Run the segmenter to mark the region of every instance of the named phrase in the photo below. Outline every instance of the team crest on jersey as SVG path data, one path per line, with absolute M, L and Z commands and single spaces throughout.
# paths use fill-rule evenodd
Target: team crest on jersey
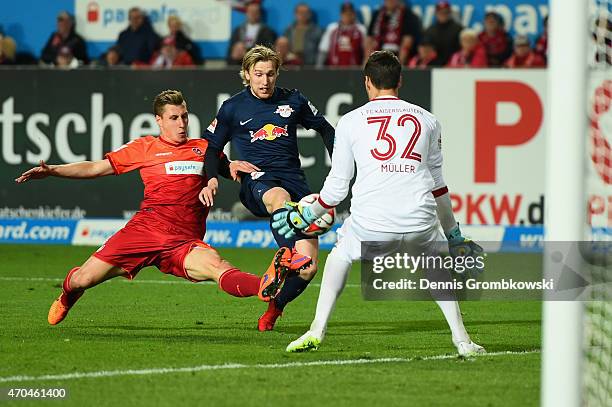
M 210 124 L 207 128 L 208 131 L 212 133 L 214 133 L 216 128 L 217 123 L 217 119 L 215 118 Z
M 193 147 L 192 150 L 193 152 L 199 156 L 202 156 L 203 154 L 201 150 L 197 147 Z
M 289 106 L 291 105 L 279 105 L 274 113 L 276 113 L 280 115 L 282 117 L 287 118 L 295 111 Z

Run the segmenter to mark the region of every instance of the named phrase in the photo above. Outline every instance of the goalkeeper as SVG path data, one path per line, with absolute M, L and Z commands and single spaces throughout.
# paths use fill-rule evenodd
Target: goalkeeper
M 292 203 L 287 203 L 287 211 L 274 214 L 272 226 L 286 237 L 292 236 L 346 198 L 357 164 L 357 176 L 352 189 L 351 214 L 338 232 L 338 242 L 327 258 L 314 320 L 306 333 L 287 347 L 287 351 L 294 352 L 317 349 L 324 337 L 330 315 L 345 284 L 352 262 L 362 258 L 362 242 L 389 242 L 389 246 L 399 243 L 409 246 L 417 253 L 433 253 L 439 241 L 444 239 L 439 230 L 438 219 L 445 232 L 451 256 L 473 256 L 482 253 L 482 247 L 463 237 L 453 215 L 448 190 L 442 176 L 441 132 L 439 122 L 431 113 L 422 108 L 399 99 L 398 92 L 401 82 L 401 66 L 396 56 L 388 51 L 377 51 L 370 56 L 364 70 L 365 86 L 370 102 L 344 115 L 337 125 L 332 165 L 317 202 L 307 207 Z M 438 301 L 439 305 L 449 325 L 452 335 L 452 341 L 460 355 L 467 356 L 484 352 L 484 348 L 472 341 L 466 331 L 457 301 Z

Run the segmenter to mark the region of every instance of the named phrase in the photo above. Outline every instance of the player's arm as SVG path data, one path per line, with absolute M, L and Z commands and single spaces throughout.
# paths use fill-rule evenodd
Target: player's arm
M 453 228 L 457 226 L 452 207 L 448 188 L 444 180 L 442 172 L 442 165 L 443 161 L 441 147 L 441 126 L 436 119 L 434 130 L 430 141 L 428 158 L 426 163 L 434 181 L 434 187 L 432 192 L 437 204 L 437 212 L 438 218 L 446 236 L 448 237 Z
M 260 171 L 260 168 L 249 162 L 240 160 L 230 161 L 224 153 L 221 153 L 221 156 L 219 160 L 218 174 L 225 178 L 240 182 L 241 178 L 241 173 L 250 173 L 256 171 Z
M 50 165 L 41 160 L 39 166 L 32 168 L 14 180 L 18 183 L 26 182 L 31 179 L 42 179 L 51 176 L 78 179 L 87 179 L 110 175 L 114 173 L 113 167 L 108 159 L 93 161 L 87 161 L 58 165 Z
M 224 101 L 216 117 L 208 127 L 203 136 L 208 142 L 208 146 L 205 153 L 204 166 L 208 180 L 208 183 L 200 193 L 200 198 L 203 203 L 208 206 L 212 206 L 213 202 L 213 198 L 216 194 L 218 190 L 218 180 L 221 155 L 224 147 L 231 138 L 230 127 L 230 122 L 227 105 Z
M 452 256 L 472 256 L 479 255 L 483 253 L 482 247 L 462 235 L 459 225 L 454 216 L 448 188 L 443 178 L 442 172 L 441 131 L 441 127 L 438 121 L 436 121 L 434 131 L 430 140 L 429 152 L 428 156 L 427 165 L 434 181 L 434 187 L 432 191 L 437 204 L 436 209 L 437 215 L 449 243 L 449 251 Z
M 325 146 L 331 158 L 334 147 L 335 131 L 333 127 L 309 100 L 300 93 L 299 96 L 301 103 L 301 124 L 307 129 L 315 129 L 321 136 Z
M 339 204 L 347 197 L 352 179 L 355 171 L 354 156 L 352 147 L 350 122 L 344 118 L 339 121 L 336 133 L 336 138 L 334 146 L 332 166 L 317 201 L 307 207 L 294 203 L 288 203 L 287 207 L 288 211 L 274 215 L 272 227 L 287 238 L 292 237 L 299 230 L 305 229 L 314 221 Z

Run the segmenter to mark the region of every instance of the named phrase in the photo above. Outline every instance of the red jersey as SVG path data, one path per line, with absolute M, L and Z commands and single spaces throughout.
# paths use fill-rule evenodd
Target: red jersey
M 545 67 L 546 63 L 543 57 L 535 52 L 531 51 L 530 53 L 522 57 L 517 56 L 519 55 L 514 54 L 508 59 L 504 65 L 509 68 L 532 68 Z
M 361 65 L 363 58 L 363 49 L 364 33 L 357 24 L 346 26 L 338 24 L 330 31 L 329 46 L 329 51 L 327 59 L 327 64 L 331 66 L 350 66 Z
M 208 208 L 202 205 L 198 197 L 199 193 L 207 181 L 204 171 L 204 156 L 209 141 L 202 139 L 190 139 L 186 142 L 181 144 L 175 144 L 160 137 L 146 136 L 131 141 L 116 150 L 105 155 L 110 162 L 116 175 L 139 169 L 141 177 L 145 186 L 144 198 L 141 204 L 141 211 L 155 214 L 158 219 L 169 225 L 178 232 L 201 240 L 205 233 L 205 224 Z
M 461 50 L 454 53 L 446 67 L 459 68 L 463 67 L 482 68 L 487 67 L 487 57 L 485 49 L 482 45 L 479 44 L 467 55 Z

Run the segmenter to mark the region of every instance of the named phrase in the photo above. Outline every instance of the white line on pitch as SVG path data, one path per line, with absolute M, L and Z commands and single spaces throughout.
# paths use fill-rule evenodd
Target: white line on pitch
M 231 363 L 219 365 L 202 365 L 190 367 L 174 368 L 157 368 L 134 370 L 125 370 L 82 372 L 78 372 L 53 375 L 0 377 L 0 383 L 11 382 L 42 381 L 65 380 L 89 378 L 96 378 L 122 376 L 154 375 L 161 374 L 186 373 L 215 370 L 248 369 L 272 369 L 301 367 L 359 365 L 368 364 L 401 363 L 420 361 L 441 360 L 458 359 L 457 355 L 444 354 L 446 355 L 441 355 L 407 358 L 350 359 L 346 360 L 327 360 L 307 362 L 296 362 L 269 364 L 255 364 L 251 365 L 236 363 Z M 476 357 L 489 357 L 509 355 L 522 355 L 540 353 L 539 349 L 519 352 L 511 351 L 495 352 L 479 355 Z
M 151 280 L 137 279 L 133 280 L 122 279 L 114 281 L 120 281 L 131 284 L 151 284 L 174 285 L 184 285 L 195 286 L 203 284 L 206 285 L 216 285 L 216 283 L 212 281 L 204 281 L 196 284 L 185 280 Z M 62 278 L 33 277 L 32 277 L 0 277 L 0 281 L 21 281 L 44 282 L 63 282 Z M 346 287 L 355 288 L 360 287 L 360 284 L 346 284 Z M 320 287 L 320 283 L 312 283 L 311 286 Z

